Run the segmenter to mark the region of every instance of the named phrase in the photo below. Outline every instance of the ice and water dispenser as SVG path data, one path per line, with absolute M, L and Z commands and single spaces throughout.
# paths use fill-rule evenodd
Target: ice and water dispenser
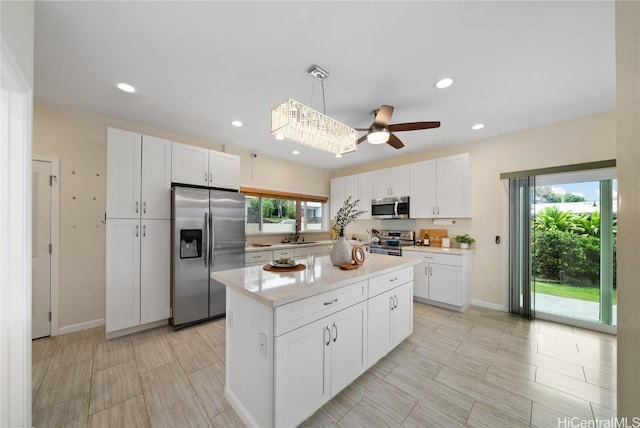
M 201 229 L 181 229 L 180 232 L 180 258 L 183 259 L 198 258 L 202 256 L 202 236 L 203 234 Z

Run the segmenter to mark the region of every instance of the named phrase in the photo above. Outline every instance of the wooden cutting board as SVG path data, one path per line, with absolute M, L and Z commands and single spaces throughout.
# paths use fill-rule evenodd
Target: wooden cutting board
M 424 240 L 426 236 L 429 240 L 429 246 L 436 247 L 442 247 L 442 238 L 448 237 L 448 231 L 443 229 L 420 229 L 419 235 L 417 239 L 421 239 Z

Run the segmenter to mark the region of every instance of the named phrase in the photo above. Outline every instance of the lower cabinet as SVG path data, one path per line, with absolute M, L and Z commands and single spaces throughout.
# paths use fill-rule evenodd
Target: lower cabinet
M 369 299 L 368 304 L 368 355 L 369 365 L 373 364 L 385 355 L 399 343 L 411 334 L 412 330 L 413 310 L 413 283 L 405 283 L 405 284 Z
M 107 224 L 106 274 L 106 332 L 108 333 L 148 323 L 170 318 L 170 220 L 108 219 Z
M 460 311 L 464 311 L 470 306 L 472 298 L 472 254 L 441 254 L 433 252 L 403 251 L 403 256 L 419 258 L 422 262 L 414 267 L 414 297 L 418 300 Z
M 324 404 L 334 395 L 345 387 L 367 369 L 366 351 L 367 303 L 362 302 L 275 338 L 274 350 L 275 369 L 274 426 L 295 426 Z

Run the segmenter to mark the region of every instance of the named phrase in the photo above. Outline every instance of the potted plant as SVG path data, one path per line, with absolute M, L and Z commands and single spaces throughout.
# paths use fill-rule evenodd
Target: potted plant
M 463 249 L 468 249 L 470 245 L 474 243 L 475 239 L 466 234 L 462 235 L 459 235 L 455 236 L 454 240 L 458 243 L 460 244 L 460 248 Z
M 356 220 L 365 211 L 359 211 L 356 207 L 360 200 L 358 199 L 352 201 L 351 196 L 349 196 L 344 202 L 343 206 L 338 211 L 335 218 L 336 222 L 334 228 L 339 236 L 331 248 L 330 254 L 330 258 L 333 265 L 337 266 L 350 263 L 352 258 L 352 252 L 351 247 L 344 235 L 345 228 L 350 223 Z

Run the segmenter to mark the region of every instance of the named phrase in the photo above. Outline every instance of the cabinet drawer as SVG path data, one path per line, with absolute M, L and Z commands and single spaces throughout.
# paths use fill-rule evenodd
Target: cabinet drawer
M 462 266 L 462 255 L 450 254 L 445 254 L 426 252 L 412 252 L 409 254 L 405 254 L 408 256 L 418 258 L 425 263 L 434 263 L 453 266 Z
M 249 252 L 245 253 L 245 264 L 260 262 L 268 262 L 272 261 L 273 253 L 272 251 L 258 251 L 256 252 Z
M 281 258 L 294 258 L 294 249 L 281 249 L 279 250 L 273 250 L 273 260 L 277 260 Z
M 356 283 L 334 290 L 278 307 L 274 311 L 274 335 L 279 336 L 287 332 L 324 317 L 367 299 L 367 281 L 361 281 Z
M 407 282 L 412 281 L 413 277 L 413 268 L 409 267 L 404 269 L 382 275 L 369 280 L 369 297 L 373 297 Z

